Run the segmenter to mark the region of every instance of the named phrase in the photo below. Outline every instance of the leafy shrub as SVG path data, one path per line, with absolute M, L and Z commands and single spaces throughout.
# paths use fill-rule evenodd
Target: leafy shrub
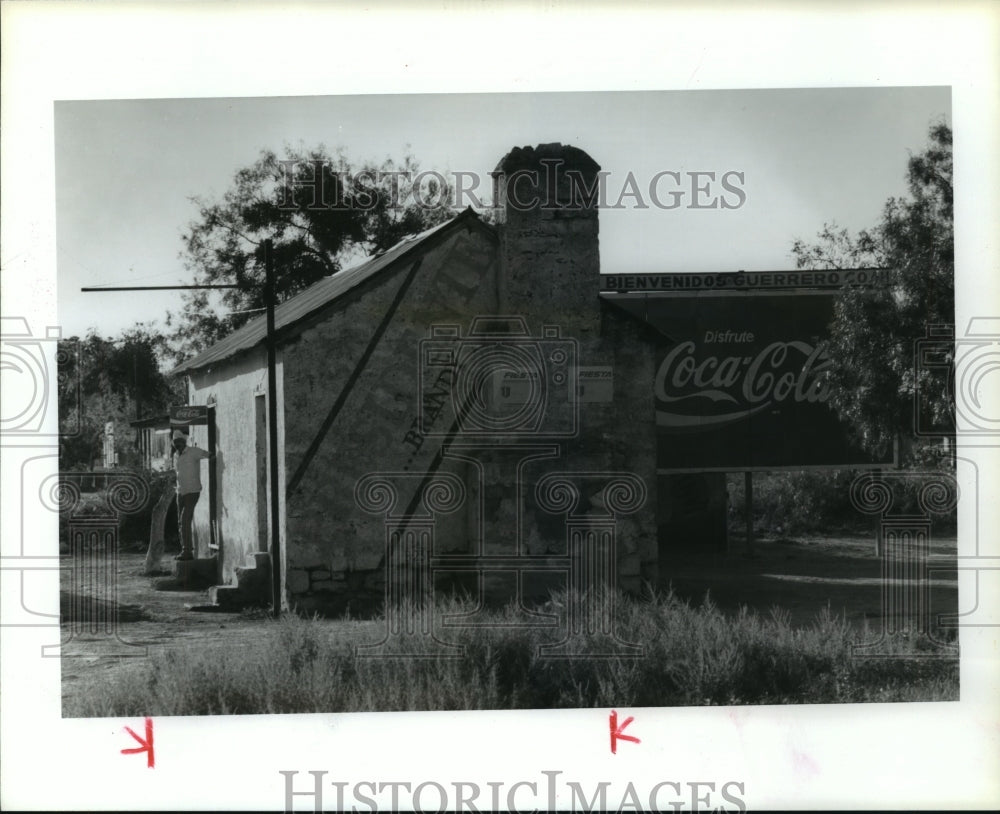
M 861 473 L 854 470 L 819 470 L 815 471 L 753 473 L 753 515 L 755 532 L 778 536 L 809 533 L 867 532 L 871 529 L 876 519 L 861 512 L 851 502 L 851 485 Z M 923 514 L 919 502 L 920 492 L 926 487 L 953 473 L 946 461 L 936 460 L 939 465 L 917 470 L 903 470 L 903 476 L 896 478 L 887 473 L 894 492 L 892 512 L 901 515 Z M 729 479 L 731 529 L 740 533 L 744 529 L 745 493 L 743 475 L 732 475 Z M 953 511 L 945 515 L 931 514 L 932 530 L 940 533 L 955 534 L 957 513 Z

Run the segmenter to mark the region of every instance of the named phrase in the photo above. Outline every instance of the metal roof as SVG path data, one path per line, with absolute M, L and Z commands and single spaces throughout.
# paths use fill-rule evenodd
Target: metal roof
M 330 304 L 362 283 L 396 263 L 428 249 L 435 241 L 461 224 L 477 225 L 492 232 L 492 228 L 486 225 L 470 207 L 449 221 L 415 235 L 404 238 L 385 252 L 356 266 L 343 270 L 323 279 L 275 307 L 275 330 L 280 331 L 291 326 Z M 175 367 L 168 375 L 174 375 L 210 366 L 256 346 L 266 339 L 266 316 L 258 316 L 201 353 Z

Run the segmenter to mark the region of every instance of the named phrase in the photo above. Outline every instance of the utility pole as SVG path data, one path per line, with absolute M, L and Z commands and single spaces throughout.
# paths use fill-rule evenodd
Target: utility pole
M 277 423 L 276 354 L 274 309 L 275 305 L 275 286 L 273 262 L 273 243 L 269 238 L 263 242 L 265 265 L 264 297 L 266 306 L 268 381 L 268 433 L 270 465 L 269 469 L 271 520 L 270 529 L 271 542 L 272 612 L 275 617 L 279 616 L 281 611 L 280 526 L 279 507 Z M 192 285 L 148 286 L 84 287 L 80 290 L 86 293 L 131 291 L 229 289 L 241 288 L 241 284 L 190 284 Z
M 268 238 L 264 243 L 265 271 L 265 281 L 264 294 L 266 310 L 268 385 L 268 422 L 269 468 L 271 521 L 271 566 L 272 588 L 272 612 L 275 617 L 279 617 L 281 610 L 280 526 L 279 517 L 277 408 L 275 318 L 275 285 L 273 263 L 273 243 Z

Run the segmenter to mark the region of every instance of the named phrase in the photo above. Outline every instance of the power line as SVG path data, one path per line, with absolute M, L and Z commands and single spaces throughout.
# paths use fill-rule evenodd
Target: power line
M 179 290 L 202 289 L 236 289 L 241 287 L 235 284 L 218 285 L 206 284 L 204 285 L 176 285 L 154 286 L 114 286 L 84 287 L 80 290 L 84 292 L 136 291 L 145 290 Z

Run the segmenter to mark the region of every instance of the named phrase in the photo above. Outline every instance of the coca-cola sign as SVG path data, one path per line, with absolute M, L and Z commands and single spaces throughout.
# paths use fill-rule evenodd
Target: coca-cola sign
M 208 422 L 208 407 L 204 405 L 176 405 L 170 407 L 169 415 L 171 425 L 175 427 L 180 427 L 196 425 L 206 425 Z
M 656 423 L 663 428 L 683 430 L 711 428 L 741 420 L 788 400 L 803 403 L 825 403 L 829 398 L 828 387 L 819 375 L 830 363 L 821 346 L 802 341 L 773 341 L 752 353 L 721 355 L 712 353 L 699 356 L 694 340 L 680 343 L 662 360 L 655 378 L 655 395 L 658 402 Z
M 604 297 L 655 328 L 663 341 L 655 359 L 651 386 L 657 431 L 658 467 L 661 472 L 796 469 L 807 467 L 859 467 L 892 464 L 892 455 L 876 461 L 858 446 L 832 406 L 831 394 L 824 372 L 831 364 L 824 348 L 838 290 L 760 291 L 749 274 L 746 290 L 725 290 L 611 294 Z

